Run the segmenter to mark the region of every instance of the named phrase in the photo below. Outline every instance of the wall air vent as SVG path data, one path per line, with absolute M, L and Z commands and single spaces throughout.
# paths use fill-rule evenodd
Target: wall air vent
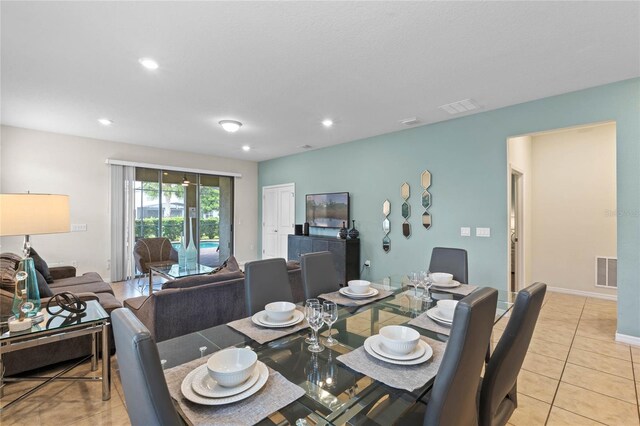
M 607 257 L 596 257 L 595 266 L 595 287 L 617 288 L 617 258 Z
M 459 101 L 439 106 L 438 108 L 443 110 L 449 114 L 454 115 L 471 111 L 478 109 L 479 107 L 475 101 L 471 99 L 465 99 Z
M 420 122 L 418 118 L 416 117 L 410 117 L 412 118 L 408 118 L 401 120 L 400 119 L 400 123 L 406 125 L 406 126 L 410 126 L 418 124 Z

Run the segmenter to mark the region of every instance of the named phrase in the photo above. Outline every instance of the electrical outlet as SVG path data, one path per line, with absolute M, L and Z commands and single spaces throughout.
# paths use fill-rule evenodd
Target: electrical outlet
M 364 263 L 365 268 L 366 267 L 370 267 L 371 266 L 371 262 L 370 260 L 366 260 Z

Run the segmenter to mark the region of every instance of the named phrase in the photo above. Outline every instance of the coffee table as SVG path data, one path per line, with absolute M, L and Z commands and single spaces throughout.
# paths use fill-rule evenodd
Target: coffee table
M 197 263 L 186 266 L 181 266 L 178 264 L 155 264 L 149 265 L 149 295 L 151 295 L 153 291 L 153 282 L 152 277 L 154 273 L 168 279 L 176 279 L 190 276 L 203 275 L 212 272 L 214 268 Z
M 44 309 L 40 310 L 44 315 L 44 321 L 34 325 L 30 329 L 22 332 L 14 333 L 9 332 L 6 325 L 0 326 L 0 397 L 2 397 L 5 382 L 26 381 L 44 381 L 38 385 L 14 400 L 0 407 L 0 411 L 25 398 L 47 384 L 57 379 L 87 381 L 102 381 L 102 401 L 110 400 L 110 365 L 109 334 L 110 316 L 96 300 L 86 301 L 87 306 L 83 314 L 74 316 L 67 312 L 56 315 L 51 315 Z M 46 351 L 46 344 L 69 339 L 85 335 L 92 335 L 92 353 L 88 356 L 50 377 L 33 376 L 27 377 L 16 377 L 4 378 L 3 373 L 2 354 L 28 348 L 38 347 L 39 350 Z M 102 376 L 78 377 L 62 376 L 91 357 L 91 371 L 97 371 L 98 351 L 98 344 L 101 338 Z

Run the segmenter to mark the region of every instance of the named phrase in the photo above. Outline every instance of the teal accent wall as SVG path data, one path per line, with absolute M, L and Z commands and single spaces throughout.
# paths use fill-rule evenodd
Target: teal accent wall
M 618 333 L 640 337 L 640 79 L 636 78 L 438 123 L 414 128 L 259 163 L 259 187 L 294 182 L 296 186 L 296 221 L 303 224 L 305 211 L 304 196 L 308 193 L 349 191 L 351 196 L 351 215 L 361 233 L 361 263 L 370 258 L 372 264 L 367 278 L 374 278 L 426 268 L 432 248 L 436 246 L 462 247 L 468 250 L 471 283 L 507 289 L 507 165 L 506 140 L 512 136 L 605 121 L 615 121 L 617 126 L 618 290 Z M 421 226 L 420 175 L 426 168 L 432 173 L 432 229 L 426 230 Z M 411 186 L 411 236 L 408 240 L 401 234 L 400 187 L 406 180 Z M 391 250 L 386 254 L 382 249 L 382 204 L 385 199 L 391 200 Z M 461 226 L 478 227 L 491 227 L 491 238 L 459 237 Z M 259 219 L 263 207 L 259 199 Z

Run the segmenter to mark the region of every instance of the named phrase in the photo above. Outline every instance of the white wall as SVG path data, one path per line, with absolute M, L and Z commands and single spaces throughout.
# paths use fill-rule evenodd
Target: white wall
M 532 136 L 533 194 L 532 210 L 533 246 L 532 280 L 545 282 L 551 286 L 610 295 L 615 294 L 616 290 L 594 287 L 595 256 L 616 256 L 616 217 L 607 213 L 616 211 L 616 128 L 614 123 L 600 125 L 541 134 Z
M 509 163 L 511 167 L 522 174 L 523 189 L 522 194 L 522 235 L 518 236 L 520 241 L 524 244 L 523 251 L 523 256 L 524 260 L 523 271 L 524 282 L 520 284 L 523 287 L 533 283 L 532 278 L 533 251 L 532 238 L 532 191 L 533 173 L 534 173 L 532 161 L 532 140 L 531 136 L 521 136 L 508 139 L 508 151 Z M 511 178 L 509 174 L 508 182 L 509 200 L 511 192 Z M 510 247 L 508 251 L 510 254 Z
M 239 160 L 159 149 L 101 140 L 2 126 L 0 144 L 0 191 L 4 193 L 34 192 L 66 194 L 70 196 L 71 223 L 87 225 L 87 231 L 50 235 L 37 235 L 30 238 L 35 249 L 50 263 L 65 263 L 76 262 L 79 272 L 95 271 L 108 280 L 107 263 L 110 257 L 109 166 L 104 163 L 107 158 L 181 167 L 241 173 L 242 177 L 236 179 L 234 219 L 236 257 L 242 261 L 257 259 L 258 212 L 257 199 L 257 162 Z M 22 237 L 5 237 L 0 241 L 1 251 L 21 252 Z

